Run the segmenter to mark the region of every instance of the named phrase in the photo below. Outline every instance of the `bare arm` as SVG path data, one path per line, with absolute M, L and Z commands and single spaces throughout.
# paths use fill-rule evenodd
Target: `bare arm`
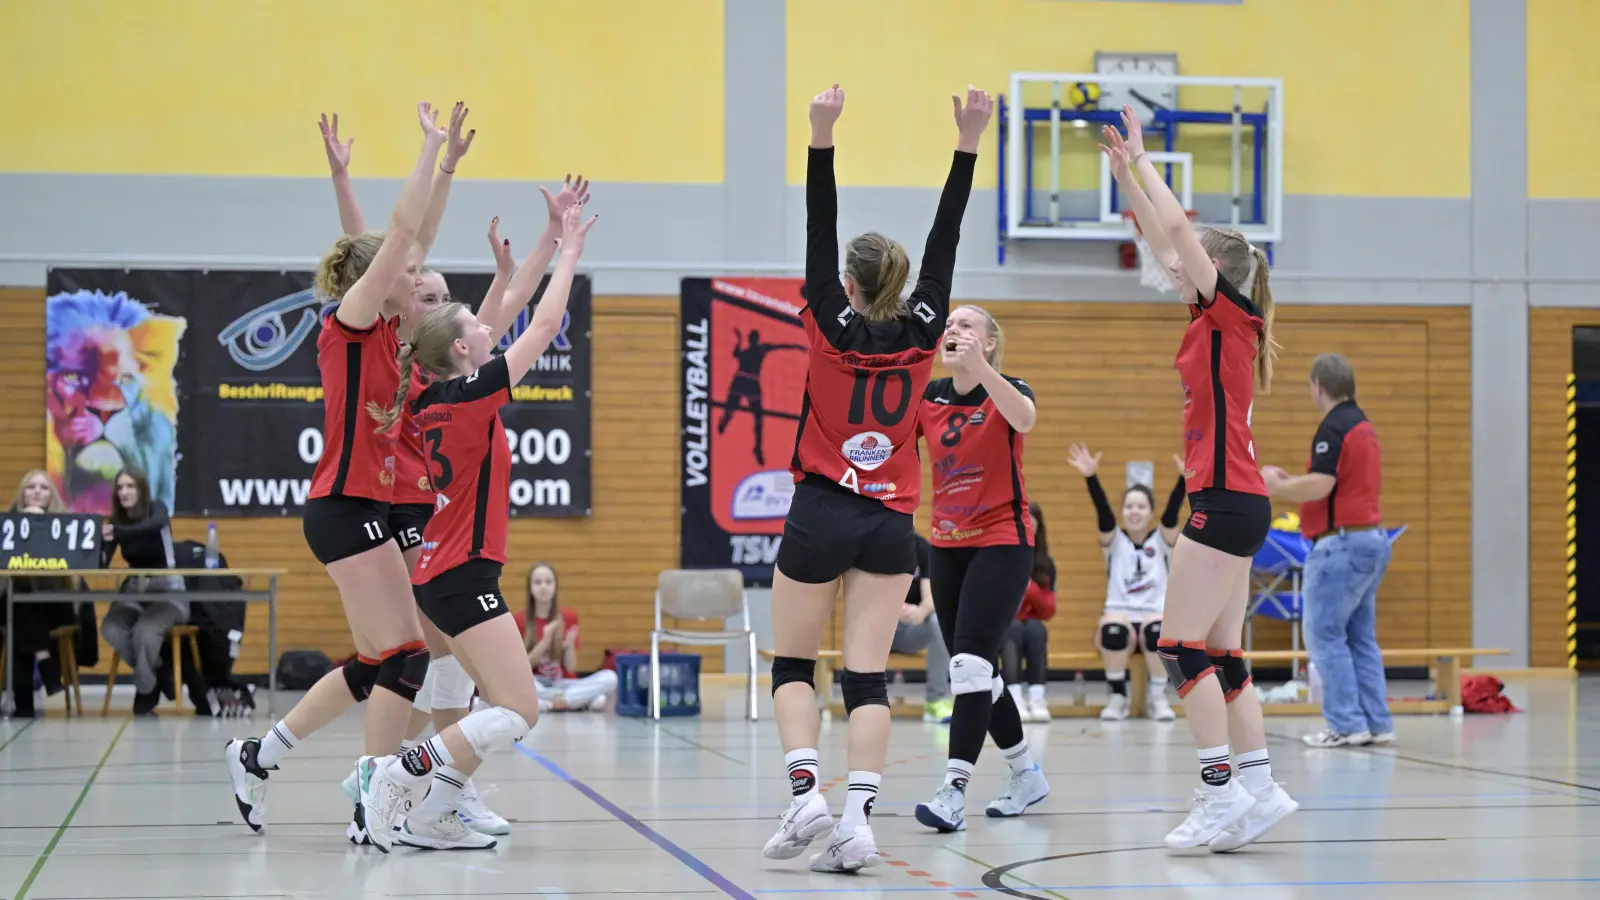
M 1334 476 L 1313 472 L 1298 476 L 1264 477 L 1270 495 L 1299 503 L 1309 502 L 1326 498 L 1337 484 L 1337 480 Z
M 583 207 L 575 204 L 563 213 L 563 234 L 559 260 L 543 297 L 536 307 L 528 328 L 504 353 L 511 385 L 517 384 L 558 333 L 565 314 L 576 267 L 581 256 L 587 232 L 597 217 L 582 220 Z
M 553 196 L 541 185 L 539 189 L 545 198 L 547 206 L 547 225 L 530 253 L 517 268 L 509 283 L 493 302 L 488 297 L 478 313 L 478 321 L 491 327 L 492 339 L 498 342 L 535 294 L 551 261 L 555 256 L 562 233 L 562 215 L 572 205 L 585 205 L 588 199 L 588 184 L 580 174 L 575 181 L 568 176 L 560 193 Z
M 461 131 L 469 111 L 463 104 L 458 102 L 452 111 L 443 161 L 432 179 L 427 210 L 417 233 L 415 241 L 418 262 L 426 259 L 436 238 L 447 205 L 454 174 L 461 159 L 466 155 L 475 136 L 475 129 L 471 130 L 463 137 Z
M 338 133 L 338 114 L 334 113 L 330 124 L 327 114 L 323 114 L 319 124 L 329 164 L 343 234 L 354 236 L 366 232 L 365 220 L 354 195 L 348 170 L 348 166 L 353 139 L 340 143 Z
M 1138 225 L 1155 258 L 1164 270 L 1170 271 L 1177 262 L 1177 255 L 1167 231 L 1160 224 L 1158 215 L 1152 202 L 1130 170 L 1131 160 L 1147 155 L 1143 142 L 1141 122 L 1125 105 L 1122 118 L 1127 137 L 1125 143 L 1121 134 L 1112 126 L 1104 126 L 1103 133 L 1107 142 L 1102 147 L 1109 157 L 1114 176 L 1126 194 Z
M 426 211 L 429 177 L 445 139 L 445 133 L 436 126 L 431 105 L 422 102 L 417 109 L 424 134 L 423 144 L 413 170 L 407 179 L 391 217 L 386 238 L 366 271 L 341 299 L 335 314 L 341 324 L 361 331 L 370 328 L 380 315 L 389 290 L 405 269 L 408 256 Z
M 1143 150 L 1142 137 L 1137 118 L 1129 105 L 1123 108 L 1123 123 L 1130 133 L 1124 152 L 1130 154 L 1129 161 L 1136 170 L 1150 205 L 1150 212 L 1142 212 L 1135 205 L 1135 214 L 1146 239 L 1160 260 L 1173 259 L 1180 265 L 1200 297 L 1209 302 L 1216 294 L 1216 269 L 1201 245 L 1184 209 Z M 1124 181 L 1131 202 L 1135 204 L 1133 178 Z M 1181 297 L 1186 302 L 1194 302 L 1194 297 Z M 1165 241 L 1165 250 L 1157 241 Z

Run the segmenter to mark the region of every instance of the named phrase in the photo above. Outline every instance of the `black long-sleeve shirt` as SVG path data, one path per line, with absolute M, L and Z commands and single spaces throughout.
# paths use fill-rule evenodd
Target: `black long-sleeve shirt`
M 820 329 L 836 349 L 870 353 L 897 352 L 913 348 L 934 349 L 947 319 L 961 225 L 971 190 L 977 154 L 954 151 L 952 163 L 926 243 L 917 282 L 909 301 L 912 315 L 900 321 L 871 325 L 854 315 L 840 280 L 837 190 L 833 165 L 834 148 L 810 148 L 808 152 L 807 195 L 807 234 L 805 297 Z
M 124 524 L 113 523 L 113 537 L 101 543 L 103 563 L 108 565 L 119 548 L 128 567 L 136 569 L 171 569 L 177 566 L 171 532 L 169 512 L 161 501 L 152 501 L 147 516 L 136 522 Z M 162 597 L 181 608 L 186 618 L 188 614 L 188 602 L 180 597 Z M 181 579 L 175 578 L 167 590 L 181 590 Z M 150 590 L 160 589 L 152 583 Z

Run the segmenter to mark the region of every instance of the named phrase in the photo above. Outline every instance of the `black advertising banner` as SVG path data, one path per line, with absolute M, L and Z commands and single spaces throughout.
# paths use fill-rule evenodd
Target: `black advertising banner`
M 800 321 L 802 280 L 771 278 L 683 279 L 681 293 L 683 482 L 680 565 L 685 568 L 740 568 L 748 585 L 769 586 L 794 485 L 788 466 L 793 452 L 805 383 L 807 339 Z
M 71 510 L 107 514 L 115 472 L 128 465 L 149 473 L 151 494 L 180 515 L 229 516 L 296 515 L 304 505 L 313 469 L 322 452 L 322 391 L 316 361 L 318 298 L 312 293 L 310 272 L 53 269 L 47 283 L 47 468 Z M 584 516 L 590 505 L 590 349 L 592 313 L 589 280 L 577 278 L 562 333 L 515 390 L 502 415 L 513 454 L 512 515 Z M 477 306 L 492 277 L 488 274 L 446 275 L 453 295 Z M 506 341 L 526 327 L 525 311 Z

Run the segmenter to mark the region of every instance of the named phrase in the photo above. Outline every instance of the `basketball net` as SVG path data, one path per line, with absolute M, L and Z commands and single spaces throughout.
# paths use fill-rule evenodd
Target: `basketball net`
M 1124 221 L 1131 225 L 1135 233 L 1134 240 L 1140 264 L 1140 280 L 1143 285 L 1165 294 L 1176 289 L 1169 272 L 1160 264 L 1142 233 L 1133 212 L 1124 210 L 1122 214 Z M 1191 210 L 1186 213 L 1191 222 L 1196 219 L 1197 213 Z

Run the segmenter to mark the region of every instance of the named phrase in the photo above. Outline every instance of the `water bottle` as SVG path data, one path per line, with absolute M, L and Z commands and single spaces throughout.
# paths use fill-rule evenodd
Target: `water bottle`
M 1320 674 L 1314 663 L 1307 663 L 1307 675 L 1309 684 L 1308 695 L 1308 701 L 1312 703 L 1321 703 L 1323 699 L 1323 682 Z
M 218 531 L 215 521 L 208 524 L 207 540 L 205 545 L 204 566 L 208 569 L 218 569 L 220 556 Z

